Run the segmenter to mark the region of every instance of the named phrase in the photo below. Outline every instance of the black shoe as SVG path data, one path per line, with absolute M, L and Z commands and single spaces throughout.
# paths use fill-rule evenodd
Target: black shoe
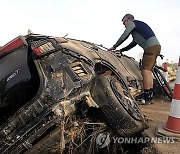
M 145 105 L 149 105 L 153 103 L 150 101 L 145 101 Z
M 145 88 L 144 93 L 144 100 L 146 101 L 150 101 L 152 97 L 152 94 L 150 90 L 148 89 L 147 91 Z
M 137 104 L 144 105 L 149 105 L 153 103 L 149 100 L 150 101 L 145 101 L 143 98 L 140 102 L 140 103 Z
M 152 101 L 153 93 L 150 89 L 145 89 L 144 92 L 144 99 L 145 103 L 143 103 L 147 105 L 152 104 L 151 99 Z
M 141 93 L 141 94 L 135 97 L 135 100 L 140 102 L 144 97 L 144 93 Z

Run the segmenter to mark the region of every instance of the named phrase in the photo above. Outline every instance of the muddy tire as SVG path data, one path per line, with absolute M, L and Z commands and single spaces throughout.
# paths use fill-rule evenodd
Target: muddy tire
M 111 128 L 115 130 L 119 135 L 124 136 L 130 136 L 135 134 L 138 133 L 144 129 L 144 119 L 138 106 L 134 101 L 128 89 L 124 88 L 127 86 L 123 86 L 122 83 L 115 78 L 111 76 L 107 75 L 108 76 L 100 76 L 98 80 L 99 83 L 98 88 L 102 89 L 101 93 L 101 95 L 103 90 L 103 94 L 105 97 L 104 101 L 103 99 L 105 105 L 102 105 L 101 108 L 103 114 L 105 118 L 107 123 L 111 126 Z

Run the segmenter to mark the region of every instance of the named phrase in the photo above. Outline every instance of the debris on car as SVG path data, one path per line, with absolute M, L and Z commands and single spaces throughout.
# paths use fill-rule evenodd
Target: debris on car
M 63 137 L 54 134 L 61 134 L 65 120 L 69 116 L 78 114 L 85 116 L 88 110 L 99 109 L 98 113 L 104 118 L 107 125 L 118 134 L 122 136 L 130 136 L 140 132 L 144 129 L 144 118 L 139 108 L 134 99 L 135 96 L 142 92 L 142 77 L 137 63 L 133 58 L 125 56 L 117 57 L 115 53 L 108 52 L 101 47 L 93 43 L 69 38 L 46 36 L 42 34 L 31 34 L 24 36 L 19 36 L 5 45 L 0 50 L 0 113 L 1 117 L 0 122 L 0 153 L 24 153 L 28 151 L 35 153 L 40 153 L 39 143 L 43 143 L 45 149 L 51 147 L 57 146 L 57 138 Z M 45 153 L 48 151 L 42 151 Z

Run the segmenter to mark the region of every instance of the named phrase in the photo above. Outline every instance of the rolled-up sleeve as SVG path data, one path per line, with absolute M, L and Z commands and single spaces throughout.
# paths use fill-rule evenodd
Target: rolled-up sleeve
M 113 45 L 114 48 L 116 48 L 124 42 L 129 36 L 131 32 L 135 27 L 135 26 L 134 22 L 130 22 L 132 23 L 128 24 L 124 32 L 121 36 L 116 43 L 116 44 Z

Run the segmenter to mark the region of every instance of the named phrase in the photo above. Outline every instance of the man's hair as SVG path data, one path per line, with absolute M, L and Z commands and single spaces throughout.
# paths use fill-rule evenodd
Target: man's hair
M 130 14 L 126 14 L 122 19 L 122 22 L 125 18 L 129 19 L 134 20 L 134 16 Z

